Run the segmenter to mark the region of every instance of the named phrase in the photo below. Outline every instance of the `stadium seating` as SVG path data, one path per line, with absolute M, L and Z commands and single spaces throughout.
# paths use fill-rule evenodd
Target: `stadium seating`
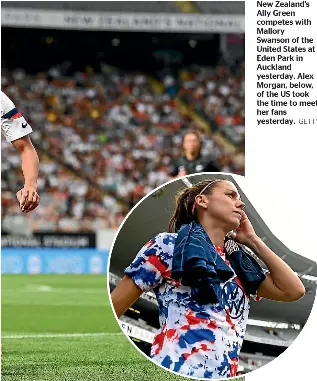
M 244 135 L 245 131 L 244 122 L 244 66 L 242 65 L 238 72 L 234 74 L 225 66 L 219 66 L 215 69 L 207 68 L 201 68 L 198 70 L 182 71 L 182 86 L 180 93 L 184 100 L 188 103 L 194 105 L 195 110 L 208 120 L 214 129 L 221 130 L 236 146 L 244 142 Z
M 229 155 L 213 137 L 212 133 L 204 131 L 190 114 L 181 112 L 174 99 L 175 95 L 185 98 L 188 109 L 192 109 L 199 99 L 203 102 L 211 97 L 226 109 L 224 104 L 226 93 L 221 94 L 218 90 L 230 82 L 236 91 L 229 90 L 231 99 L 236 99 L 235 106 L 240 104 L 244 86 L 235 77 L 228 69 L 223 79 L 224 85 L 211 86 L 211 72 L 202 68 L 181 73 L 180 80 L 170 75 L 162 79 L 163 93 L 157 93 L 152 85 L 151 78 L 141 73 L 126 73 L 103 65 L 103 74 L 77 72 L 70 76 L 65 76 L 66 64 L 33 76 L 27 75 L 21 68 L 10 72 L 4 68 L 2 72 L 2 88 L 16 103 L 35 130 L 31 137 L 41 157 L 41 170 L 38 187 L 42 198 L 41 206 L 28 217 L 34 231 L 47 230 L 70 231 L 94 230 L 98 227 L 108 227 L 117 229 L 126 214 L 143 196 L 158 186 L 169 180 L 169 174 L 173 160 L 181 154 L 181 137 L 184 130 L 191 127 L 202 131 L 204 145 L 203 152 L 209 155 L 225 171 L 240 174 L 244 174 L 244 154 L 240 149 Z M 4 225 L 9 226 L 18 212 L 14 194 L 22 184 L 18 168 L 19 158 L 10 145 L 3 142 L 2 186 L 4 207 L 3 213 Z M 198 96 L 201 88 L 206 90 L 205 98 Z M 216 119 L 218 115 L 214 112 L 210 117 Z M 240 127 L 232 124 L 231 129 Z
M 267 342 L 268 340 L 273 343 L 274 341 L 278 345 L 283 346 L 283 342 L 285 346 L 289 346 L 291 342 L 295 340 L 295 339 L 299 333 L 297 330 L 285 329 L 267 328 L 248 325 L 247 329 L 246 336 L 247 337 L 257 338 L 259 342 L 264 341 L 262 342 Z

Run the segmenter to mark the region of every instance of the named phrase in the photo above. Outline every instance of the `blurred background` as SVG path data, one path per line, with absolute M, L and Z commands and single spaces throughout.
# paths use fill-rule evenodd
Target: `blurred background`
M 89 377 L 111 377 L 109 363 L 114 353 L 100 359 L 100 350 L 90 351 L 99 345 L 106 351 L 104 334 L 117 341 L 124 340 L 114 318 L 105 293 L 105 275 L 109 250 L 118 228 L 129 211 L 147 193 L 169 180 L 176 162 L 183 154 L 183 134 L 189 130 L 200 131 L 202 138 L 201 152 L 221 171 L 244 175 L 244 2 L 143 1 L 139 2 L 14 1 L 1 3 L 2 43 L 1 66 L 1 88 L 13 101 L 33 128 L 31 138 L 40 156 L 40 171 L 38 189 L 41 199 L 40 206 L 27 216 L 21 213 L 14 193 L 23 186 L 19 154 L 2 139 L 1 195 L 2 205 L 2 332 L 5 349 L 3 368 L 6 379 L 49 379 L 73 377 L 83 374 L 72 349 L 66 373 L 60 373 L 65 365 L 59 342 L 70 345 L 68 335 L 55 338 L 48 348 L 43 335 L 93 334 L 71 339 L 81 340 L 82 350 L 77 357 L 89 359 Z M 28 359 L 33 367 L 21 368 L 16 365 Z M 137 357 L 142 365 L 143 358 L 131 351 L 131 365 Z M 136 376 L 135 367 L 124 376 L 131 380 Z M 153 370 L 151 381 L 161 373 Z M 120 369 L 129 370 L 126 360 Z M 20 337 L 27 337 L 21 345 Z M 137 368 L 143 374 L 141 365 Z

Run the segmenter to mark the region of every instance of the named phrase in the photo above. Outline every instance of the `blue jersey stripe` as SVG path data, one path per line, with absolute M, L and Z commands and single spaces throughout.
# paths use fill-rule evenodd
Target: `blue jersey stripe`
M 12 110 L 2 116 L 3 119 L 9 119 L 15 115 L 19 112 L 17 108 L 13 108 Z

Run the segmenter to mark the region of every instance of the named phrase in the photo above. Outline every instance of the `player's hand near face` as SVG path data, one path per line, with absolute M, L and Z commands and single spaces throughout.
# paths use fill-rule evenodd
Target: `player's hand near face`
M 244 211 L 242 209 L 242 216 L 240 224 L 236 231 L 235 239 L 242 244 L 244 244 L 247 246 L 249 246 L 256 236 L 257 236 L 251 223 L 248 217 Z
M 33 210 L 39 205 L 40 199 L 40 198 L 35 187 L 33 186 L 29 186 L 25 185 L 24 188 L 23 188 L 16 193 L 17 198 L 19 202 L 22 212 L 28 213 L 29 212 Z
M 245 212 L 243 210 L 240 225 L 236 230 L 235 240 L 247 246 L 257 254 L 259 258 L 263 261 L 269 270 L 264 281 L 262 282 L 257 291 L 258 296 L 277 301 L 296 301 L 305 295 L 305 288 L 296 273 L 263 242 L 261 238 L 257 236 L 251 223 Z

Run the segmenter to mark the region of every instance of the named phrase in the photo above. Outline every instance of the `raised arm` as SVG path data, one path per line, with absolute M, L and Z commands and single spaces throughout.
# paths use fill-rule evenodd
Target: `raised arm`
M 296 301 L 305 295 L 305 290 L 304 286 L 299 278 L 293 270 L 276 254 L 257 236 L 245 212 L 243 212 L 243 216 L 239 227 L 237 230 L 236 240 L 244 244 L 254 251 L 265 264 L 269 270 L 265 280 L 262 282 L 257 291 L 257 295 L 261 297 L 277 301 Z
M 265 280 L 260 285 L 257 292 L 258 296 L 277 301 L 295 301 L 301 298 L 305 295 L 305 289 L 300 279 L 290 267 L 277 255 L 271 250 L 267 246 L 259 237 L 254 237 L 250 244 L 250 246 L 266 265 L 269 270 Z

